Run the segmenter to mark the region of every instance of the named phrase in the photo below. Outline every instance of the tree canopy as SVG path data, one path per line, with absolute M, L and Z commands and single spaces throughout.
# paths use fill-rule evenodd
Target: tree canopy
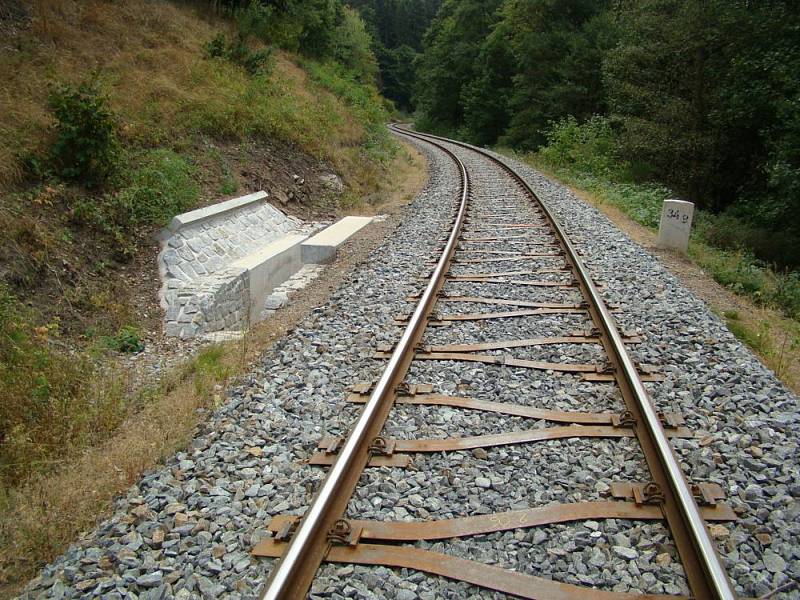
M 453 134 L 479 144 L 502 144 L 533 151 L 545 144 L 550 126 L 570 116 L 579 124 L 601 115 L 606 121 L 619 159 L 625 162 L 635 178 L 659 181 L 708 210 L 733 210 L 769 227 L 800 230 L 800 73 L 800 12 L 789 0 L 707 0 L 445 0 L 423 38 L 423 51 L 417 62 L 414 100 L 419 111 L 418 126 L 434 131 Z

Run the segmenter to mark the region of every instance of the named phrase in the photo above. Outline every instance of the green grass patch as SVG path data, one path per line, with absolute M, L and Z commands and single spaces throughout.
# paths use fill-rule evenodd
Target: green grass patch
M 103 336 L 100 341 L 105 348 L 118 352 L 125 353 L 134 353 L 141 352 L 145 347 L 141 338 L 141 334 L 139 330 L 132 326 L 123 326 L 114 336 Z
M 206 394 L 217 384 L 225 380 L 233 374 L 233 367 L 227 359 L 225 348 L 218 345 L 205 348 L 199 352 L 188 365 L 188 372 L 194 376 L 194 380 L 195 392 L 201 395 Z
M 768 327 L 763 323 L 759 326 L 758 330 L 754 330 L 743 323 L 736 318 L 725 318 L 726 324 L 735 337 L 760 354 L 765 354 L 769 352 L 771 347 Z
M 129 158 L 130 170 L 120 181 L 118 190 L 96 198 L 84 197 L 77 201 L 73 208 L 73 218 L 77 223 L 95 228 L 108 235 L 112 236 L 118 245 L 116 250 L 127 258 L 137 250 L 136 241 L 139 235 L 153 226 L 164 225 L 174 216 L 192 207 L 197 203 L 199 192 L 194 166 L 182 156 L 169 149 L 156 149 L 133 153 Z
M 338 63 L 331 61 L 325 63 L 307 60 L 302 63 L 312 80 L 342 99 L 349 107 L 353 109 L 364 126 L 366 134 L 364 142 L 365 147 L 373 159 L 384 161 L 392 159 L 396 154 L 398 147 L 386 128 L 386 124 L 390 119 L 390 115 L 383 100 L 374 86 L 365 84 L 358 81 L 355 74 Z

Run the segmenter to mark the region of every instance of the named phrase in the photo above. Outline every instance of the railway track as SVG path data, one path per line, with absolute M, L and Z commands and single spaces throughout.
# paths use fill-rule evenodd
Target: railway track
M 331 468 L 303 518 L 280 514 L 268 525 L 274 536 L 256 545 L 255 555 L 279 558 L 260 596 L 265 599 L 305 598 L 323 561 L 409 568 L 525 598 L 581 598 L 614 599 L 641 596 L 560 582 L 429 549 L 435 541 L 490 536 L 498 539 L 537 527 L 584 521 L 663 522 L 682 568 L 686 593 L 645 597 L 735 598 L 734 592 L 706 527 L 706 522 L 735 520 L 736 514 L 723 502 L 723 491 L 714 485 L 686 482 L 668 438 L 693 436 L 679 414 L 658 414 L 649 398 L 645 382 L 660 380 L 654 368 L 634 362 L 629 349 L 642 340 L 634 333 L 621 332 L 576 249 L 561 227 L 520 176 L 494 156 L 455 142 L 393 128 L 395 132 L 433 145 L 450 156 L 461 176 L 461 190 L 454 206 L 452 229 L 442 243 L 440 255 L 431 259 L 431 274 L 420 294 L 407 298 L 415 310 L 395 319 L 404 332 L 396 346 L 377 348 L 376 357 L 388 361 L 378 381 L 357 383 L 347 400 L 364 408 L 347 437 L 322 437 L 310 463 Z M 498 485 L 518 501 L 504 511 L 488 512 L 482 505 L 451 508 L 451 518 L 403 521 L 363 518 L 353 504 L 357 486 L 378 485 L 383 478 L 405 478 L 427 467 L 446 472 L 436 460 L 452 453 L 472 453 L 486 473 L 475 481 L 480 489 L 494 488 L 492 457 L 499 452 L 501 465 L 510 452 L 521 483 L 537 468 L 536 445 L 552 439 L 587 444 L 635 443 L 641 464 L 584 499 L 569 495 L 569 481 L 552 482 L 570 501 L 553 502 L 560 494 L 543 494 L 540 502 L 529 499 L 530 488 Z M 436 420 L 436 411 L 445 408 L 476 416 L 472 421 L 492 423 L 479 435 L 448 435 L 444 426 L 436 437 L 405 436 L 404 415 L 413 410 Z M 570 410 L 536 405 L 526 398 L 525 385 L 545 385 L 556 378 L 573 378 L 588 398 L 572 397 Z M 447 381 L 450 365 L 477 375 L 483 383 L 494 380 L 494 393 L 468 394 L 463 381 Z M 512 382 L 497 380 L 497 374 L 508 370 L 525 375 Z M 473 173 L 481 165 L 480 181 Z

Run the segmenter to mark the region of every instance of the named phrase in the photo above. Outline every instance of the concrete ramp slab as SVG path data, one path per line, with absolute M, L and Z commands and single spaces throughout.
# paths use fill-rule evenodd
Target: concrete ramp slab
M 271 293 L 273 289 L 285 281 L 302 267 L 300 243 L 308 237 L 302 234 L 290 234 L 267 245 L 258 251 L 232 263 L 232 267 L 243 269 L 248 282 L 249 292 L 249 319 L 251 323 L 259 320 L 266 299 Z
M 335 258 L 338 247 L 348 239 L 372 221 L 372 217 L 365 217 L 347 216 L 305 241 L 301 245 L 302 261 L 306 263 L 323 264 L 330 262 Z

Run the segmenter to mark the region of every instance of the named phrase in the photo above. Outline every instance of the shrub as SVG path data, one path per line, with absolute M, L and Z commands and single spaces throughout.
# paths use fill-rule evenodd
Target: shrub
M 196 181 L 194 167 L 175 152 L 166 149 L 150 150 L 129 161 L 136 165 L 126 177 L 120 190 L 95 199 L 87 199 L 77 202 L 73 208 L 73 217 L 77 222 L 98 229 L 115 240 L 120 258 L 128 258 L 135 250 L 134 241 L 143 228 L 165 224 L 172 217 L 190 208 L 196 203 L 199 193 L 199 187 Z
M 618 159 L 615 135 L 608 118 L 600 116 L 594 116 L 580 124 L 574 117 L 570 116 L 552 124 L 545 134 L 547 143 L 538 153 L 541 158 L 552 165 L 573 168 L 583 172 L 603 177 L 620 178 L 624 173 L 626 165 Z
M 130 326 L 125 326 L 120 329 L 116 335 L 104 337 L 103 342 L 107 348 L 118 352 L 129 353 L 136 353 L 144 350 L 144 344 L 141 339 L 141 334 L 137 328 Z
M 77 88 L 67 85 L 58 85 L 49 96 L 48 103 L 57 120 L 56 129 L 56 138 L 50 150 L 50 158 L 57 174 L 66 179 L 82 182 L 91 188 L 100 184 L 116 171 L 119 157 L 119 146 L 116 135 L 117 119 L 109 107 L 107 98 L 101 94 L 95 80 L 81 83 Z
M 244 36 L 238 36 L 229 42 L 223 34 L 219 34 L 205 45 L 206 56 L 210 58 L 225 59 L 244 68 L 249 75 L 267 74 L 271 69 L 274 50 L 271 46 L 255 50 L 251 49 Z
M 786 314 L 795 319 L 800 320 L 800 273 L 795 272 L 778 275 L 773 294 L 774 301 L 783 309 Z
M 208 42 L 204 46 L 207 57 L 212 58 L 225 58 L 227 50 L 227 43 L 225 35 L 219 32 L 214 38 Z
M 165 224 L 167 220 L 189 208 L 195 203 L 199 194 L 199 187 L 196 181 L 194 167 L 174 151 L 163 149 L 148 151 L 140 157 L 138 167 L 133 170 L 125 187 L 111 197 L 111 202 L 117 223 L 124 226 L 134 226 Z

